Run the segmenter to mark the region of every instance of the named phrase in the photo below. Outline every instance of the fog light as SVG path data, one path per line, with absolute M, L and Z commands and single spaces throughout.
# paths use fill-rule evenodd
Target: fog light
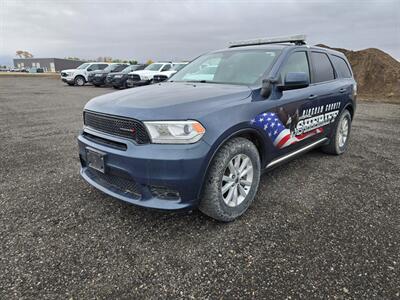
M 180 199 L 180 196 L 178 191 L 173 190 L 166 187 L 156 186 L 150 186 L 150 190 L 153 196 L 160 199 L 167 200 L 176 200 Z

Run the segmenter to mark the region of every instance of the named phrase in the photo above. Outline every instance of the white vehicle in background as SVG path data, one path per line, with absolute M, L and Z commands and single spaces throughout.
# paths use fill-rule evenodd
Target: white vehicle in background
M 187 62 L 175 62 L 177 63 L 172 63 L 172 67 L 170 70 L 154 74 L 153 77 L 153 82 L 155 83 L 165 81 L 189 63 Z
M 87 81 L 88 83 L 88 77 L 91 72 L 105 69 L 109 64 L 110 63 L 100 62 L 88 62 L 90 63 L 85 63 L 74 69 L 61 70 L 61 80 L 72 86 L 75 85 L 79 86 L 83 86 Z
M 127 86 L 129 87 L 133 87 L 138 86 L 147 85 L 151 83 L 155 74 L 159 74 L 161 72 L 165 72 L 171 70 L 173 66 L 172 62 L 158 62 L 148 65 L 144 70 L 134 71 L 129 73 L 128 75 Z

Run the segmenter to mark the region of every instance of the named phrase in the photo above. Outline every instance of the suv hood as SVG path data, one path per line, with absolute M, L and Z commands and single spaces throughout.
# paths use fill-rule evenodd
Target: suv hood
M 60 71 L 62 72 L 66 72 L 64 73 L 70 72 L 74 72 L 78 69 L 67 69 L 65 70 Z
M 166 82 L 158 84 L 130 89 L 104 95 L 94 98 L 86 104 L 85 109 L 101 113 L 121 116 L 143 120 L 170 120 L 197 119 L 202 116 L 226 106 L 235 105 L 235 102 L 242 100 L 250 96 L 252 91 L 248 86 L 242 86 L 221 84 L 199 83 L 171 82 Z

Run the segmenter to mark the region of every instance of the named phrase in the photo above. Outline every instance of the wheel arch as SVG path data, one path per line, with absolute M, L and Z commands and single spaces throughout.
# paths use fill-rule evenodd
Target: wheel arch
M 350 103 L 349 103 L 344 107 L 343 111 L 346 110 L 348 110 L 350 112 L 351 118 L 353 121 L 355 111 L 353 105 Z
M 210 166 L 214 159 L 220 148 L 233 138 L 240 137 L 246 138 L 252 142 L 256 147 L 259 153 L 260 159 L 260 165 L 262 170 L 265 165 L 268 158 L 266 154 L 268 146 L 262 134 L 257 129 L 253 128 L 242 128 L 228 133 L 221 139 L 215 142 L 215 146 L 213 147 L 210 155 L 205 169 L 201 186 L 198 197 L 200 198 L 203 190 L 204 184 L 208 174 Z
M 74 78 L 74 82 L 76 79 L 76 78 L 80 77 L 84 79 L 85 83 L 87 82 L 87 81 L 84 75 L 80 74 L 76 75 Z

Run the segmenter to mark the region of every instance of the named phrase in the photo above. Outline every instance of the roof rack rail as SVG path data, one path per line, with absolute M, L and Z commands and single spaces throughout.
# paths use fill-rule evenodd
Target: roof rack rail
M 265 44 L 284 43 L 289 43 L 287 42 L 293 43 L 297 45 L 302 45 L 306 44 L 305 39 L 306 41 L 306 35 L 294 35 L 292 36 L 288 36 L 269 38 L 262 38 L 232 42 L 229 43 L 229 48 L 231 48 L 245 46 L 261 45 Z

